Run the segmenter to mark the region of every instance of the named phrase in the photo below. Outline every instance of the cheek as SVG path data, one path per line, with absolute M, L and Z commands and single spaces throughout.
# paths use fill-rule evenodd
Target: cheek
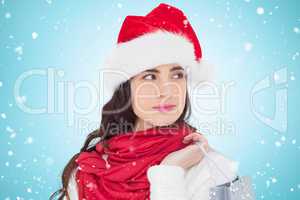
M 136 88 L 135 91 L 135 95 L 139 96 L 141 98 L 152 98 L 157 97 L 157 96 L 159 93 L 159 88 L 156 84 L 152 83 L 141 83 L 143 84 L 139 84 Z
M 159 93 L 159 88 L 155 83 L 151 82 L 141 82 L 133 85 L 132 91 L 132 95 L 136 100 L 137 101 L 145 101 L 152 100 L 158 97 Z
M 172 87 L 172 96 L 178 100 L 180 100 L 185 99 L 186 91 L 186 85 L 183 81 L 182 83 L 178 83 Z
M 136 84 L 132 86 L 132 95 L 131 95 L 133 110 L 134 108 L 135 113 L 143 113 L 147 112 L 147 110 L 153 106 L 153 104 L 158 93 L 156 88 L 149 84 Z

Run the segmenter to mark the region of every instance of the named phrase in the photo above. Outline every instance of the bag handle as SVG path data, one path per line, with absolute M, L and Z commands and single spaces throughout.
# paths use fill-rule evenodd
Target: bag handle
M 223 170 L 224 169 L 221 169 L 217 163 L 210 157 L 211 156 L 207 154 L 209 153 L 204 149 L 203 145 L 205 144 L 199 141 L 198 141 L 195 143 L 198 147 L 199 145 L 199 147 L 205 156 L 217 169 L 227 180 L 228 182 L 232 183 L 237 179 L 231 180 L 230 179 Z

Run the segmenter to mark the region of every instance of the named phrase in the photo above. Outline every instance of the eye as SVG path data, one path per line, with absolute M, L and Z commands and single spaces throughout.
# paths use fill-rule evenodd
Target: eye
M 181 72 L 176 74 L 172 77 L 179 78 L 180 79 L 184 77 L 184 74 Z
M 147 74 L 147 75 L 143 76 L 143 79 L 145 79 L 145 80 L 152 80 L 153 78 L 151 78 L 151 77 L 154 77 L 155 78 L 155 75 L 154 74 Z M 150 77 L 150 78 L 149 78 Z

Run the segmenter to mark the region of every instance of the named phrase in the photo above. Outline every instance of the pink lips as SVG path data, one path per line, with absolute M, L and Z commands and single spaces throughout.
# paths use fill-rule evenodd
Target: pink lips
M 155 109 L 161 112 L 168 111 L 172 110 L 175 106 L 176 108 L 176 105 L 170 104 L 163 104 L 161 105 L 152 107 Z

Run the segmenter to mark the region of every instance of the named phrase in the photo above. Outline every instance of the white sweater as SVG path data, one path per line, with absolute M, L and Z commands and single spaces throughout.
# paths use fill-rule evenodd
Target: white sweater
M 150 185 L 150 200 L 155 200 L 209 200 L 209 188 L 225 183 L 234 179 L 237 175 L 237 162 L 231 160 L 219 153 L 214 151 L 208 153 L 210 159 L 212 159 L 222 169 L 223 173 L 206 157 L 205 157 L 197 164 L 190 168 L 186 171 L 181 167 L 170 165 L 155 165 L 148 168 L 147 175 Z M 70 181 L 68 186 L 68 190 L 71 200 L 78 200 L 77 187 L 75 179 L 75 175 L 77 168 L 72 172 Z M 223 176 L 225 172 L 226 177 Z M 65 196 L 64 200 L 67 200 Z

